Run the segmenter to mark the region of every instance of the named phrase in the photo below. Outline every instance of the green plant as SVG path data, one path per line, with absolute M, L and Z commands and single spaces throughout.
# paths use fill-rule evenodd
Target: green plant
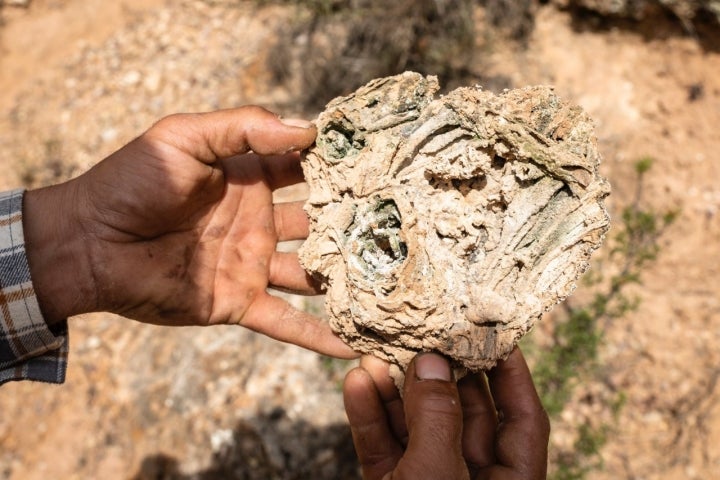
M 647 174 L 654 163 L 652 158 L 646 157 L 635 162 L 636 181 L 632 200 L 621 212 L 613 235 L 608 240 L 607 254 L 596 261 L 592 269 L 584 278 L 583 286 L 585 290 L 564 303 L 551 328 L 549 345 L 543 348 L 531 344 L 527 350 L 534 361 L 533 375 L 543 403 L 551 418 L 556 417 L 564 410 L 580 381 L 598 375 L 598 353 L 603 341 L 603 332 L 608 325 L 637 308 L 641 300 L 627 290 L 631 284 L 641 284 L 642 274 L 648 263 L 656 259 L 660 249 L 659 239 L 678 216 L 677 210 L 660 213 L 644 205 L 644 186 Z M 594 426 L 584 422 L 579 426 L 574 447 L 571 452 L 560 452 L 554 460 L 554 479 L 559 480 L 583 479 L 589 471 L 600 468 L 602 464 L 599 453 L 606 440 L 609 425 Z M 621 392 L 612 408 L 616 417 L 624 402 L 624 397 Z

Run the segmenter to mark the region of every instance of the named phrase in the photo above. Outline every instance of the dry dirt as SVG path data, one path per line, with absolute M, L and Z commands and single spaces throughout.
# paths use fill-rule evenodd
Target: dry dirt
M 659 210 L 681 209 L 679 218 L 663 238 L 659 260 L 644 272 L 644 284 L 634 291 L 643 300 L 638 310 L 609 326 L 601 357 L 611 373 L 605 381 L 583 385 L 553 428 L 554 449 L 571 442 L 572 425 L 584 417 L 612 419 L 607 392 L 623 392 L 627 400 L 603 450 L 604 469 L 591 472 L 589 479 L 658 479 L 713 478 L 720 469 L 720 209 L 720 132 L 720 52 L 718 38 L 698 39 L 674 25 L 657 23 L 638 29 L 626 22 L 608 26 L 542 5 L 526 49 L 482 35 L 478 42 L 479 63 L 468 68 L 480 78 L 502 79 L 509 86 L 552 84 L 560 96 L 580 104 L 596 121 L 604 162 L 600 170 L 614 185 L 609 208 L 615 214 L 632 199 L 634 161 L 646 155 L 656 159 L 643 195 L 649 205 Z M 100 314 L 71 320 L 71 356 L 67 382 L 61 387 L 18 382 L 0 388 L 0 479 L 95 478 L 357 478 L 338 389 L 346 365 L 233 328 L 166 330 Z M 259 10 L 242 1 L 163 1 L 38 0 L 27 10 L 4 7 L 0 39 L 0 155 L 3 172 L 0 187 L 44 184 L 78 173 L 128 141 L 162 115 L 258 103 L 291 115 L 301 114 L 297 93 L 271 84 L 266 65 L 267 46 L 290 20 L 291 10 L 275 7 Z M 319 303 L 297 298 L 298 305 L 316 309 Z M 302 188 L 284 195 L 303 195 Z

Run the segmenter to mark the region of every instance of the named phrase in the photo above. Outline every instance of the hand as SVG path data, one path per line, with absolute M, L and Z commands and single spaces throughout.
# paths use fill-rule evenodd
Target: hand
M 402 401 L 387 372 L 387 365 L 376 359 L 364 356 L 360 367 L 348 373 L 344 387 L 345 405 L 364 479 L 368 480 L 521 479 L 542 479 L 546 478 L 549 421 L 536 393 L 529 370 L 520 350 L 516 348 L 509 357 L 487 373 L 469 375 L 456 384 L 452 381 L 450 366 L 444 358 L 435 354 L 418 354 L 410 365 L 406 374 Z
M 317 131 L 309 122 L 285 121 L 257 106 L 208 113 L 175 115 L 162 119 L 148 131 L 77 178 L 63 184 L 26 193 L 24 209 L 25 234 L 32 278 L 43 313 L 49 322 L 92 311 L 109 311 L 145 322 L 167 325 L 199 325 L 236 324 L 327 354 L 342 357 L 356 356 L 323 322 L 290 306 L 287 302 L 266 292 L 268 287 L 306 294 L 317 293 L 316 287 L 300 266 L 296 254 L 276 252 L 277 241 L 306 238 L 309 224 L 301 203 L 272 204 L 272 190 L 303 181 L 298 151 L 313 144 Z

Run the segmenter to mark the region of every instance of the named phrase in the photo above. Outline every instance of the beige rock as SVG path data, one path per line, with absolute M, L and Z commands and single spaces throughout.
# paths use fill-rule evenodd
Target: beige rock
M 299 252 L 303 266 L 327 285 L 326 309 L 333 329 L 356 350 L 383 358 L 404 369 L 417 351 L 437 351 L 455 360 L 457 368 L 486 369 L 508 355 L 519 338 L 529 330 L 541 314 L 572 292 L 576 278 L 587 269 L 589 256 L 600 244 L 610 222 L 602 202 L 609 192 L 609 184 L 597 174 L 599 158 L 591 120 L 580 108 L 559 100 L 550 87 L 529 87 L 495 95 L 478 87 L 458 89 L 437 99 L 438 80 L 408 72 L 401 75 L 374 80 L 350 95 L 332 100 L 317 120 L 319 134 L 316 145 L 304 156 L 303 167 L 311 192 L 306 208 L 311 220 L 311 234 Z

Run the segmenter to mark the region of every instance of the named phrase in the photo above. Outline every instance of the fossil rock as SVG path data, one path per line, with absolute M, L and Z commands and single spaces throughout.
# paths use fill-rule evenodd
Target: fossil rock
M 599 158 L 591 120 L 580 108 L 561 101 L 548 86 L 514 90 L 498 95 L 475 88 L 460 88 L 436 99 L 437 79 L 409 72 L 401 75 L 374 80 L 350 95 L 332 100 L 317 120 L 318 140 L 302 162 L 311 193 L 306 206 L 311 222 L 311 233 L 299 252 L 303 266 L 327 285 L 326 307 L 332 327 L 352 348 L 390 361 L 403 369 L 417 351 L 438 351 L 455 360 L 456 366 L 474 370 L 487 369 L 509 354 L 517 340 L 528 331 L 541 314 L 570 294 L 579 275 L 587 268 L 590 254 L 599 246 L 610 223 L 602 201 L 609 192 L 609 184 L 597 174 Z

